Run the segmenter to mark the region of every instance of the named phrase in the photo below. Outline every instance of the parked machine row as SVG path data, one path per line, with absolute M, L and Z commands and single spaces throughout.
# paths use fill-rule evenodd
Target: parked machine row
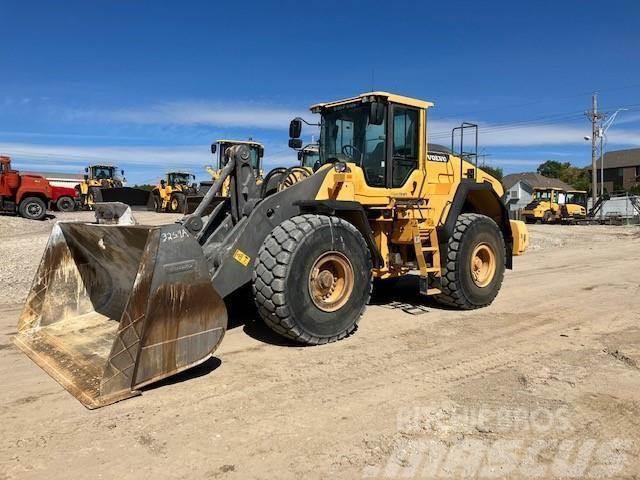
M 587 218 L 587 192 L 578 190 L 565 190 L 553 187 L 535 188 L 533 192 L 533 198 L 531 202 L 525 206 L 522 212 L 522 217 L 526 223 L 532 224 L 535 223 L 573 223 Z

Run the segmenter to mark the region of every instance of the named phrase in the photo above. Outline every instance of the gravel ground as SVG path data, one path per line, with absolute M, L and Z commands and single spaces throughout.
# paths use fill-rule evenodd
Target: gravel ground
M 333 344 L 310 348 L 288 345 L 265 328 L 246 299 L 238 308 L 230 308 L 230 328 L 211 362 L 144 390 L 143 395 L 90 412 L 11 343 L 20 309 L 53 222 L 30 222 L 14 218 L 0 217 L 3 304 L 0 311 L 0 479 L 137 478 L 207 479 L 284 478 L 638 478 L 640 459 L 640 233 L 639 227 L 531 226 L 532 246 L 525 256 L 514 258 L 514 271 L 507 272 L 500 294 L 489 308 L 466 312 L 440 308 L 417 293 L 417 286 L 408 279 L 378 288 L 354 335 Z M 140 213 L 142 223 L 173 222 L 171 215 Z M 58 218 L 90 220 L 92 214 L 80 213 Z

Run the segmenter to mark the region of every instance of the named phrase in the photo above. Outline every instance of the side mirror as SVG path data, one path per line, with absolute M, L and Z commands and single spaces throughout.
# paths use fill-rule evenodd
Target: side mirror
M 303 157 L 303 153 L 302 151 L 298 151 L 297 158 L 298 156 L 298 161 L 302 161 Z
M 291 120 L 289 128 L 289 137 L 293 139 L 297 139 L 299 138 L 301 134 L 302 124 L 302 120 L 298 117 L 297 117 L 292 120 Z
M 120 171 L 122 176 L 124 176 L 124 170 L 122 170 Z
M 191 174 L 192 179 L 195 180 L 196 178 L 195 174 Z
M 85 167 L 84 171 L 85 171 L 87 174 L 89 170 L 88 167 Z
M 371 102 L 370 104 L 369 119 L 369 123 L 373 125 L 381 125 L 384 121 L 385 111 L 385 107 L 383 103 L 379 102 Z
M 218 144 L 215 143 L 211 144 L 211 153 L 214 154 L 216 153 L 217 149 L 217 145 Z
M 264 147 L 260 146 L 258 150 L 258 154 L 261 159 L 264 155 Z
M 298 138 L 290 138 L 288 144 L 289 147 L 293 149 L 300 149 L 302 146 L 302 140 Z

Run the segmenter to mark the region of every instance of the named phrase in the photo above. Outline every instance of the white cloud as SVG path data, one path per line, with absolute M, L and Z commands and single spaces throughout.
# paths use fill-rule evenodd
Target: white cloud
M 591 135 L 590 126 L 586 123 L 582 126 L 562 124 L 544 125 L 523 125 L 509 126 L 493 125 L 489 123 L 479 123 L 479 143 L 484 146 L 503 147 L 503 146 L 518 147 L 553 145 L 563 145 L 572 146 L 585 144 L 584 135 Z M 630 145 L 640 145 L 640 131 L 616 128 L 612 128 L 607 135 L 609 144 Z M 461 123 L 449 121 L 445 122 L 436 120 L 430 123 L 430 141 L 436 143 L 442 142 L 449 143 L 452 128 Z
M 11 156 L 15 167 L 25 171 L 40 171 L 47 170 L 79 173 L 90 163 L 102 162 L 114 164 L 126 170 L 133 168 L 135 173 L 127 175 L 130 181 L 139 182 L 155 182 L 167 170 L 177 168 L 190 171 L 202 179 L 206 178 L 204 166 L 212 163 L 213 159 L 207 146 L 198 145 L 194 146 L 96 146 L 50 145 L 19 143 L 0 143 L 0 153 Z M 266 171 L 276 166 L 289 166 L 295 164 L 297 160 L 295 152 L 279 145 L 266 143 L 264 167 Z
M 107 119 L 111 121 L 123 123 L 151 125 L 181 125 L 186 126 L 205 125 L 229 128 L 250 128 L 283 130 L 288 128 L 290 120 L 297 116 L 312 117 L 311 112 L 278 106 L 252 103 L 235 103 L 192 101 L 176 101 L 160 103 L 141 108 L 119 109 L 108 111 L 73 111 L 69 113 L 70 118 L 84 119 L 89 118 L 93 120 Z

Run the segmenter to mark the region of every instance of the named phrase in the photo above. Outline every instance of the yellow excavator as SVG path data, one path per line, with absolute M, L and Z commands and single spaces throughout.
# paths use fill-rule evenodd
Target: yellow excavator
M 80 201 L 81 208 L 86 209 L 93 209 L 95 204 L 101 202 L 121 202 L 131 206 L 142 206 L 147 205 L 149 198 L 149 192 L 145 190 L 125 186 L 124 170 L 120 170 L 119 174 L 116 166 L 108 164 L 94 164 L 85 168 L 85 173 L 82 181 L 76 187 L 76 194 Z
M 206 361 L 213 355 L 224 336 L 228 321 L 225 299 L 235 292 L 246 292 L 255 303 L 259 317 L 277 334 L 305 346 L 338 341 L 354 333 L 370 298 L 373 280 L 417 274 L 416 291 L 450 308 L 468 310 L 488 306 L 498 294 L 514 255 L 522 255 L 529 240 L 525 223 L 509 219 L 500 182 L 477 167 L 477 152 L 464 147 L 463 138 L 477 138 L 477 126 L 465 123 L 452 132 L 452 148 L 460 137 L 460 147 L 447 152 L 428 150 L 427 111 L 433 103 L 385 92 L 370 92 L 352 98 L 316 104 L 311 109 L 323 119 L 318 168 L 313 174 L 283 190 L 267 192 L 257 183 L 250 145 L 240 144 L 225 149 L 221 172 L 194 212 L 171 225 L 100 225 L 83 222 L 58 223 L 53 230 L 18 323 L 17 346 L 89 408 L 97 408 L 140 393 L 146 386 Z M 226 180 L 229 184 L 229 195 L 205 215 Z M 295 118 L 288 129 L 293 141 L 300 138 L 302 120 Z
M 198 189 L 196 183 L 189 183 L 195 180 L 195 175 L 187 172 L 179 171 L 172 171 L 167 173 L 165 177 L 151 192 L 151 205 L 154 211 L 159 212 L 186 213 L 187 197 L 198 194 Z

